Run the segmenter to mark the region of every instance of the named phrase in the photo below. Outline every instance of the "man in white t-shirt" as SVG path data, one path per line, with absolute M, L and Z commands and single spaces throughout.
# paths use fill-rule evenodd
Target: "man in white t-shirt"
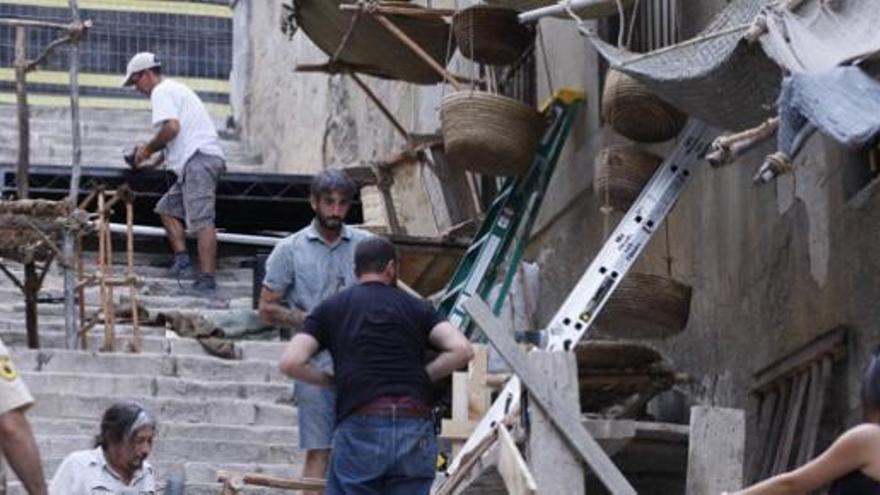
M 136 90 L 150 97 L 152 112 L 152 124 L 158 131 L 149 143 L 137 145 L 134 163 L 135 170 L 159 166 L 163 161 L 150 159 L 154 153 L 164 149 L 164 164 L 177 175 L 177 181 L 157 203 L 155 210 L 160 216 L 174 255 L 172 270 L 178 277 L 191 274 L 192 266 L 186 247 L 185 232 L 194 233 L 197 237 L 199 269 L 191 290 L 197 294 L 210 297 L 216 294 L 216 282 L 214 276 L 216 265 L 217 243 L 215 225 L 216 190 L 220 175 L 225 169 L 225 160 L 214 123 L 198 96 L 188 87 L 176 81 L 161 76 L 161 64 L 153 53 L 142 52 L 133 56 L 128 64 L 123 86 L 134 86 Z

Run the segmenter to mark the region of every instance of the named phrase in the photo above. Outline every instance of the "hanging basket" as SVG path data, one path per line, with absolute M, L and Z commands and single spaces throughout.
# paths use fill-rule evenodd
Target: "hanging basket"
M 609 70 L 606 77 L 602 103 L 602 115 L 615 131 L 626 137 L 639 142 L 662 142 L 673 138 L 681 131 L 688 117 L 649 91 L 644 85 L 632 78 L 616 70 Z
M 662 158 L 632 145 L 618 145 L 606 148 L 600 151 L 595 159 L 593 185 L 600 204 L 606 204 L 618 211 L 624 212 L 628 210 L 648 181 L 662 162 Z
M 534 36 L 534 31 L 519 23 L 517 11 L 506 7 L 485 5 L 476 5 L 456 12 L 452 19 L 452 28 L 461 53 L 464 57 L 479 63 L 493 65 L 512 65 L 530 45 Z
M 629 273 L 622 281 L 598 317 L 596 323 L 602 333 L 619 338 L 663 338 L 680 333 L 687 326 L 692 289 L 688 286 L 666 277 L 641 273 Z
M 497 176 L 509 176 L 522 175 L 528 171 L 537 148 L 544 128 L 544 119 L 535 109 L 508 97 L 477 91 L 461 91 L 446 95 L 441 102 L 440 114 L 442 131 L 448 160 L 453 165 L 483 174 Z
M 396 79 L 419 84 L 436 84 L 443 78 L 400 40 L 394 36 L 369 15 L 361 14 L 347 38 L 354 13 L 341 11 L 339 5 L 355 3 L 350 0 L 294 0 L 296 22 L 314 44 L 331 57 L 339 51 L 336 60 L 354 67 L 359 71 L 379 77 Z M 440 18 L 418 18 L 409 16 L 389 14 L 385 16 L 442 66 L 446 66 L 447 54 L 452 54 L 456 46 L 450 46 L 450 25 Z M 393 5 L 400 8 L 418 8 L 407 2 L 398 2 Z

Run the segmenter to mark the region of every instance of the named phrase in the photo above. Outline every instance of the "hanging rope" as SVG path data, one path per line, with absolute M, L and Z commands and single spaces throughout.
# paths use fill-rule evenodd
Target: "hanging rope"
M 635 27 L 635 23 L 637 16 L 639 5 L 640 0 L 635 0 L 633 6 L 631 13 L 630 23 L 628 28 L 628 32 L 626 44 L 626 48 L 628 49 L 631 47 L 632 39 Z

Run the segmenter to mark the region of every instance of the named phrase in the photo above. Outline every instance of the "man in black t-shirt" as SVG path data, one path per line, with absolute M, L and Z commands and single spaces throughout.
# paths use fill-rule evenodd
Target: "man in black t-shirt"
M 466 365 L 474 354 L 469 342 L 457 328 L 443 319 L 429 303 L 415 298 L 397 288 L 397 252 L 389 241 L 378 236 L 360 241 L 355 250 L 355 272 L 359 283 L 332 296 L 313 309 L 305 320 L 304 330 L 293 338 L 284 353 L 280 365 L 282 371 L 293 378 L 318 385 L 335 385 L 337 390 L 336 422 L 326 493 L 330 495 L 352 494 L 403 495 L 428 494 L 434 479 L 436 443 L 430 405 L 431 383 Z M 333 376 L 309 365 L 309 358 L 321 349 L 328 349 L 333 357 L 334 372 Z M 427 363 L 426 352 L 429 348 L 439 353 L 435 359 Z

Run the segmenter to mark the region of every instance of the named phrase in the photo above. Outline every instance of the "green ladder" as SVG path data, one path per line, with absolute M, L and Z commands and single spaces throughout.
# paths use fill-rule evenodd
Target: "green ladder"
M 578 109 L 585 99 L 583 92 L 567 88 L 558 90 L 542 109 L 550 124 L 543 135 L 529 171 L 525 176 L 507 178 L 489 208 L 477 234 L 456 269 L 438 305 L 438 310 L 452 323 L 473 339 L 469 316 L 462 306 L 466 300 L 476 294 L 488 301 L 501 267 L 507 267 L 500 288 L 495 294 L 493 310 L 496 315 L 500 312 L 526 245 L 540 206 L 562 149 L 573 124 Z

